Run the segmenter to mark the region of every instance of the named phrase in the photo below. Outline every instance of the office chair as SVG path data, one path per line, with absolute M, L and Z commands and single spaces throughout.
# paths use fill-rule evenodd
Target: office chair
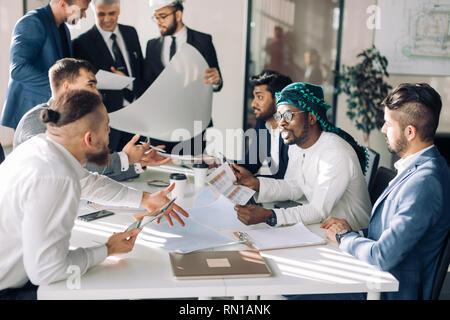
M 373 205 L 388 185 L 391 180 L 396 176 L 396 172 L 394 170 L 388 169 L 384 167 L 379 167 L 376 171 L 375 176 L 374 174 L 373 182 L 369 189 L 369 192 L 372 204 Z
M 365 177 L 366 182 L 369 190 L 371 189 L 374 181 L 375 174 L 378 168 L 380 156 L 377 152 L 369 148 L 367 148 L 368 153 L 369 157 L 369 165 L 366 172 Z
M 0 145 L 0 164 L 5 160 L 5 156 L 4 151 L 1 144 Z
M 432 293 L 431 300 L 438 300 L 440 295 L 441 290 L 446 276 L 448 272 L 449 265 L 450 259 L 450 232 L 448 232 L 444 246 L 440 256 L 435 276 L 432 287 Z

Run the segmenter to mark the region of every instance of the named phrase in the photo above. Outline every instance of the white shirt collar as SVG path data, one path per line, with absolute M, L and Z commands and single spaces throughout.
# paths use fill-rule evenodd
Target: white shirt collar
M 177 42 L 180 41 L 186 42 L 187 40 L 187 30 L 186 26 L 183 26 L 183 27 L 179 32 L 174 35 L 166 36 L 164 37 L 172 37 L 172 36 L 176 38 Z
M 435 146 L 434 145 L 434 144 L 413 154 L 403 159 L 401 159 L 396 162 L 395 162 L 394 166 L 397 170 L 399 175 L 402 172 L 413 163 L 417 160 L 417 158 L 425 152 Z
M 113 33 L 117 35 L 115 36 L 119 36 L 118 24 L 112 33 L 111 31 L 106 31 L 104 30 L 96 23 L 97 28 L 100 33 L 105 40 L 105 43 L 108 40 L 110 40 L 110 38 Z

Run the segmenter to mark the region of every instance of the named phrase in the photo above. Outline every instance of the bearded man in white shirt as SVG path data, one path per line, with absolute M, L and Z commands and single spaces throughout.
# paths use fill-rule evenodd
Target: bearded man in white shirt
M 47 124 L 47 131 L 28 140 L 10 154 L 0 167 L 0 175 L 2 179 L 0 186 L 0 287 L 0 298 L 35 299 L 38 286 L 66 279 L 69 275 L 68 268 L 77 266 L 83 274 L 91 267 L 100 263 L 108 256 L 130 252 L 141 229 L 115 234 L 109 238 L 106 244 L 88 248 L 69 249 L 70 236 L 78 211 L 80 198 L 104 205 L 123 206 L 135 208 L 142 207 L 151 212 L 168 202 L 167 194 L 173 189 L 174 185 L 158 193 L 151 194 L 126 187 L 104 176 L 88 172 L 82 167 L 88 162 L 106 166 L 110 157 L 108 147 L 109 120 L 107 112 L 99 95 L 93 92 L 76 90 L 63 94 L 48 108 L 41 112 L 41 121 Z M 183 220 L 176 214 L 189 215 L 181 208 L 174 204 L 165 217 L 172 226 L 172 217 L 184 226 Z
M 292 208 L 270 210 L 255 205 L 235 206 L 239 219 L 247 225 L 265 222 L 272 226 L 278 226 L 298 223 L 309 224 L 321 223 L 331 217 L 344 217 L 356 231 L 368 227 L 371 204 L 366 183 L 363 174 L 367 164 L 366 152 L 350 135 L 329 123 L 325 114 L 329 107 L 324 101 L 322 87 L 304 83 L 293 83 L 277 94 L 277 112 L 274 116 L 277 120 L 284 143 L 290 145 L 288 169 L 283 180 L 259 177 L 255 177 L 245 169 L 232 164 L 237 180 L 236 184 L 242 184 L 258 192 L 255 197 L 258 202 L 269 202 L 289 200 L 297 201 L 306 199 L 306 203 Z

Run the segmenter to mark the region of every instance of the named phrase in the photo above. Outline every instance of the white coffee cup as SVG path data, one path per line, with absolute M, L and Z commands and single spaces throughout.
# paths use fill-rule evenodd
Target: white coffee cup
M 174 173 L 170 175 L 170 185 L 174 184 L 175 182 L 175 186 L 171 193 L 172 197 L 172 199 L 176 197 L 177 197 L 178 201 L 184 199 L 187 182 L 187 178 L 185 174 L 179 173 Z
M 202 162 L 203 163 L 195 163 L 193 166 L 194 175 L 195 181 L 195 188 L 203 188 L 206 182 L 206 179 L 208 171 L 208 166 L 207 164 Z

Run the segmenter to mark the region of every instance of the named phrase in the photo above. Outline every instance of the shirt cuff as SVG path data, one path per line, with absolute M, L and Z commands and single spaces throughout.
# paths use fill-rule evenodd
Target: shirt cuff
M 121 171 L 124 172 L 128 170 L 129 168 L 129 161 L 128 156 L 125 152 L 121 151 L 122 152 L 118 152 L 118 153 L 120 159 L 121 165 Z
M 135 163 L 134 165 L 135 173 L 137 174 L 141 174 L 145 172 L 140 163 Z
M 88 269 L 94 266 L 99 264 L 105 260 L 107 256 L 107 248 L 105 244 L 97 246 L 88 248 L 85 249 L 87 253 L 88 259 Z

